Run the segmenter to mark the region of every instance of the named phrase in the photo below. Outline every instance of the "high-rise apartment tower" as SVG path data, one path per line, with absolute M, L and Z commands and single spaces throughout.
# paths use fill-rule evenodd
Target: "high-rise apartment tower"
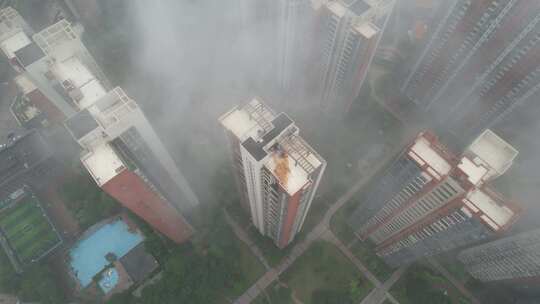
M 226 130 L 232 152 L 235 173 L 243 206 L 249 211 L 253 223 L 260 233 L 271 238 L 279 248 L 284 248 L 290 243 L 301 229 L 307 215 L 326 166 L 325 160 L 312 149 L 299 135 L 299 130 L 291 119 L 284 113 L 277 114 L 270 109 L 261 101 L 255 98 L 244 106 L 235 108 L 219 118 L 220 122 Z
M 443 147 L 434 135 L 426 132 L 420 134 L 416 139 L 390 166 L 365 197 L 362 203 L 349 219 L 349 224 L 362 239 L 369 239 L 377 245 L 376 252 L 390 264 L 396 266 L 485 239 L 505 231 L 516 219 L 520 210 L 518 206 L 506 200 L 489 186 L 488 182 L 504 173 L 511 165 L 518 152 L 494 133 L 488 130 L 471 144 L 459 159 Z
M 339 112 L 346 112 L 358 95 L 366 76 L 381 38 L 388 21 L 394 4 L 394 0 L 336 0 L 334 1 L 313 1 L 313 6 L 318 12 L 320 20 L 318 26 L 322 38 L 321 45 L 317 47 L 321 53 L 317 59 L 320 63 L 321 90 L 320 95 L 320 104 L 323 109 L 335 109 Z
M 54 122 L 60 122 L 64 120 L 65 116 L 55 103 L 45 96 L 41 90 L 24 75 L 25 71 L 24 66 L 30 61 L 36 60 L 43 57 L 42 53 L 36 45 L 32 42 L 31 38 L 34 32 L 21 16 L 15 10 L 10 7 L 0 9 L 0 49 L 14 70 L 19 74 L 15 80 L 24 98 L 28 100 L 31 104 L 47 116 L 47 119 Z
M 537 229 L 501 239 L 465 250 L 458 255 L 459 260 L 464 263 L 467 270 L 473 277 L 484 282 L 504 280 L 508 280 L 540 278 L 540 230 Z
M 278 8 L 278 63 L 277 68 L 279 85 L 281 90 L 288 91 L 295 84 L 299 83 L 293 80 L 306 76 L 301 74 L 302 63 L 309 51 L 306 48 L 307 43 L 308 28 L 311 23 L 313 14 L 309 0 L 277 0 Z
M 112 89 L 106 77 L 79 37 L 80 29 L 71 26 L 68 21 L 62 20 L 33 35 L 34 43 L 28 39 L 29 31 L 20 17 L 9 9 L 0 11 L 0 45 L 19 75 L 16 80 L 21 90 L 32 102 L 45 101 L 65 118 L 65 125 L 73 137 L 83 149 L 81 161 L 96 183 L 105 191 L 165 235 L 178 243 L 186 240 L 192 233 L 192 229 L 183 216 L 190 214 L 193 208 L 198 205 L 198 200 L 171 156 L 135 101 L 128 97 L 120 87 Z M 18 39 L 11 38 L 15 32 Z
M 153 227 L 174 241 L 179 243 L 184 241 L 191 236 L 193 230 L 182 214 L 189 213 L 197 203 L 197 199 L 188 187 L 186 182 L 163 145 L 136 103 L 119 88 L 115 88 L 66 121 L 66 126 L 83 149 L 81 161 L 98 186 Z
M 459 0 L 451 0 L 441 2 L 438 16 L 430 30 L 431 34 L 422 48 L 417 61 L 404 81 L 402 88 L 403 93 L 422 110 L 428 112 L 434 121 L 442 121 L 444 126 L 464 140 L 469 141 L 484 130 L 493 126 L 518 106 L 538 99 L 540 84 L 540 1 L 492 0 L 481 1 Z

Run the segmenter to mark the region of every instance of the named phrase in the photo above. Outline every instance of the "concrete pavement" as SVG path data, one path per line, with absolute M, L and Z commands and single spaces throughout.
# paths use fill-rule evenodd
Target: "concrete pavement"
M 401 267 L 393 273 L 392 276 L 381 285 L 374 289 L 364 298 L 360 304 L 378 304 L 383 303 L 387 298 L 391 302 L 395 304 L 399 304 L 399 302 L 388 292 L 392 286 L 396 283 L 405 271 L 407 267 Z
M 6 141 L 8 134 L 20 128 L 15 118 L 11 112 L 10 107 L 17 93 L 15 87 L 11 86 L 6 83 L 0 83 L 0 144 L 2 144 Z

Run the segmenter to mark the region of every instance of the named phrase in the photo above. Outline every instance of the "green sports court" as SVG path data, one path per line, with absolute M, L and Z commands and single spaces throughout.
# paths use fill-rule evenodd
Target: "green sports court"
M 62 242 L 61 238 L 40 204 L 38 198 L 31 192 L 25 189 L 24 193 L 19 195 L 17 199 L 4 206 L 0 211 L 0 239 L 2 246 L 13 263 L 13 257 L 22 266 L 36 261 L 48 254 Z

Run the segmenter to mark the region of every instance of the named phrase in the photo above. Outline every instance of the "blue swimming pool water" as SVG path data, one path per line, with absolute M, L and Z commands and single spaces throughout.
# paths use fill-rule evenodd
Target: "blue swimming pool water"
M 102 278 L 98 283 L 100 287 L 103 291 L 106 294 L 112 290 L 116 285 L 118 283 L 119 277 L 117 270 L 114 268 L 112 268 L 105 271 Z
M 137 233 L 130 232 L 126 223 L 122 220 L 118 220 L 103 226 L 84 239 L 80 240 L 76 246 L 70 252 L 72 270 L 74 274 L 78 279 L 83 288 L 87 287 L 91 282 L 93 277 L 107 265 L 109 264 L 105 257 L 110 252 L 114 253 L 119 260 L 122 257 L 143 241 L 143 236 Z

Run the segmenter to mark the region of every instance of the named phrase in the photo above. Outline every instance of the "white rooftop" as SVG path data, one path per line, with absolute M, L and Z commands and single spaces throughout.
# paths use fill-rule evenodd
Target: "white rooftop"
M 228 130 L 232 132 L 240 141 L 242 141 L 250 137 L 257 138 L 260 132 L 264 131 L 262 126 L 254 119 L 243 109 L 238 107 L 221 116 L 219 120 L 224 127 Z M 264 113 L 266 121 L 271 121 L 274 117 L 273 113 L 269 110 Z M 249 104 L 255 105 L 261 103 L 258 99 L 254 98 Z
M 27 78 L 24 74 L 23 74 L 16 76 L 14 80 L 17 86 L 21 92 L 23 94 L 27 94 L 35 90 L 37 88 L 36 87 L 32 81 Z
M 428 164 L 434 170 L 440 175 L 445 175 L 449 173 L 451 169 L 451 165 L 444 157 L 439 154 L 439 152 L 432 147 L 430 142 L 424 137 L 420 135 L 410 150 L 416 154 L 416 156 L 420 157 L 422 161 Z
M 109 144 L 104 143 L 95 147 L 87 154 L 81 158 L 83 164 L 92 176 L 98 185 L 102 186 L 121 172 L 126 169 L 126 168 L 122 161 Z
M 484 166 L 475 164 L 474 162 L 467 157 L 462 157 L 458 166 L 468 177 L 469 181 L 474 185 L 478 185 L 484 182 L 488 173 L 488 169 Z
M 66 80 L 70 80 L 76 87 L 80 87 L 95 78 L 93 74 L 89 70 L 77 57 L 73 56 L 67 59 L 56 63 L 54 67 L 54 71 L 60 79 L 62 81 Z
M 329 1 L 327 0 L 311 0 L 311 5 L 314 10 L 318 10 Z
M 31 42 L 31 41 L 27 35 L 21 30 L 19 32 L 0 42 L 0 47 L 5 54 L 9 59 L 11 59 L 15 57 L 15 52 L 32 43 Z
M 106 95 L 107 93 L 104 88 L 98 80 L 94 79 L 80 88 L 82 93 L 84 97 L 79 102 L 79 106 L 82 110 L 93 104 L 102 97 Z
M 366 38 L 367 39 L 369 39 L 376 35 L 379 31 L 379 30 L 373 23 L 369 22 L 362 22 L 354 27 L 356 31 Z
M 24 28 L 29 28 L 24 19 L 20 16 L 18 12 L 9 6 L 4 8 L 0 9 L 0 40 L 2 40 L 9 36 L 11 36 L 14 32 Z
M 76 50 L 70 42 L 78 40 L 79 38 L 71 26 L 69 22 L 63 19 L 56 23 L 40 31 L 33 36 L 34 40 L 41 49 L 48 55 L 55 53 L 54 56 L 58 59 L 63 59 L 69 55 L 72 55 Z
M 329 10 L 334 14 L 340 18 L 344 16 L 347 12 L 348 8 L 346 7 L 341 3 L 336 1 L 331 1 L 333 2 L 328 2 L 326 5 Z
M 101 125 L 106 129 L 108 129 L 114 125 L 120 123 L 126 124 L 127 123 L 131 125 L 129 116 L 136 111 L 140 112 L 140 110 L 135 102 L 125 94 L 125 92 L 119 87 L 117 87 L 110 91 L 105 95 L 101 97 L 90 106 L 89 105 L 88 110 Z
M 518 153 L 518 151 L 492 131 L 488 129 L 481 134 L 466 150 L 466 154 L 473 154 L 472 161 L 477 164 L 481 164 L 489 167 L 490 171 L 486 178 L 491 179 L 503 174 L 512 164 Z
M 65 60 L 55 64 L 53 68 L 54 74 L 58 77 L 60 82 L 68 81 L 72 83 L 74 87 L 79 88 L 84 98 L 78 102 L 80 108 L 83 109 L 87 107 L 105 95 L 106 91 L 104 87 L 90 71 L 81 61 L 78 57 L 72 56 Z
M 265 165 L 268 169 L 275 177 L 280 183 L 283 188 L 287 191 L 289 195 L 293 195 L 301 189 L 310 182 L 307 172 L 301 167 L 299 165 L 295 165 L 295 160 L 291 157 L 287 157 L 288 163 L 289 173 L 287 177 L 287 183 L 283 185 L 283 181 L 275 174 L 274 170 L 276 167 L 276 163 L 273 157 L 269 157 Z
M 290 133 L 283 131 L 280 136 L 276 136 L 275 139 L 265 144 L 264 150 L 267 154 L 261 161 L 265 167 L 269 170 L 280 183 L 282 187 L 290 195 L 294 195 L 307 184 L 311 182 L 310 177 L 314 170 L 320 167 L 324 161 L 301 137 L 297 135 L 298 130 L 289 128 L 284 130 L 297 130 Z M 241 143 L 248 138 L 258 139 L 260 135 L 265 133 L 272 127 L 271 122 L 276 116 L 274 112 L 258 99 L 254 98 L 250 103 L 240 108 L 238 107 L 221 116 L 219 120 L 224 127 L 235 135 Z M 277 164 L 280 160 L 284 161 L 283 152 L 287 155 L 286 172 L 280 177 L 275 171 Z M 280 151 L 270 151 L 271 147 L 275 144 L 279 147 Z
M 466 200 L 466 206 L 472 207 L 471 209 L 476 212 L 476 210 L 481 210 L 484 215 L 480 217 L 485 221 L 495 230 L 499 229 L 510 221 L 514 215 L 514 212 L 505 205 L 501 205 L 494 199 L 486 193 L 481 189 L 475 189 L 468 194 Z M 473 206 L 469 205 L 472 204 Z

